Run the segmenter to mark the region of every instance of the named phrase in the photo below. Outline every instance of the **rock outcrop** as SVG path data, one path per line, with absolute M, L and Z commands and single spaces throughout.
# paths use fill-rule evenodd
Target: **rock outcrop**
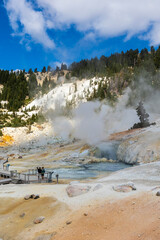
M 21 216 L 19 217 L 24 218 L 26 214 L 24 213 L 23 213 L 19 215 Z
M 160 196 L 160 192 L 159 190 L 156 194 L 156 196 Z
M 34 221 L 34 224 L 38 224 L 42 222 L 44 222 L 42 221 L 46 218 L 42 216 L 39 216 L 41 217 L 37 217 Z
M 26 200 L 29 200 L 31 197 L 31 195 L 27 195 L 23 198 Z
M 69 197 L 73 197 L 84 194 L 90 191 L 91 187 L 91 186 L 83 184 L 77 184 L 79 185 L 75 184 L 77 185 L 69 185 L 66 189 L 67 193 Z
M 37 194 L 38 195 L 32 194 L 31 195 L 27 195 L 23 198 L 26 200 L 33 199 L 37 199 L 41 197 Z
M 160 139 L 159 135 L 160 131 L 160 124 L 157 124 L 157 125 L 147 128 L 136 131 L 133 136 L 131 136 L 125 139 L 125 138 L 122 139 L 117 151 L 117 160 L 120 161 L 130 164 L 147 163 L 158 161 L 160 160 Z
M 119 192 L 129 192 L 133 190 L 137 190 L 136 189 L 133 183 L 128 183 L 126 184 L 119 185 L 117 186 L 113 186 L 113 190 Z

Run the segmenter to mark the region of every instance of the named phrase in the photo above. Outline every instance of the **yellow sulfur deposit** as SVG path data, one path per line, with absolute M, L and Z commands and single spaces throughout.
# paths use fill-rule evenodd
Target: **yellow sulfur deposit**
M 7 135 L 3 135 L 5 136 L 0 137 L 0 147 L 11 145 L 14 141 L 14 140 L 11 136 Z

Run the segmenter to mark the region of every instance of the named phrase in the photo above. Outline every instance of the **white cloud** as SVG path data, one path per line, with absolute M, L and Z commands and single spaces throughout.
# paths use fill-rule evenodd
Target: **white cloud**
M 156 22 L 153 27 L 151 31 L 150 31 L 146 37 L 147 38 L 149 38 L 151 42 L 151 45 L 159 45 L 160 43 L 160 22 Z
M 160 4 L 159 0 L 136 0 L 132 1 L 126 0 L 35 0 L 35 1 L 41 10 L 35 10 L 30 0 L 5 0 L 6 4 L 5 5 L 8 12 L 11 25 L 15 32 L 19 32 L 19 27 L 22 26 L 23 34 L 28 34 L 34 41 L 42 44 L 46 47 L 50 48 L 54 48 L 54 41 L 50 39 L 47 33 L 47 29 L 51 29 L 58 30 L 56 29 L 64 30 L 74 24 L 77 30 L 85 33 L 88 39 L 92 38 L 95 36 L 108 38 L 109 37 L 114 37 L 122 35 L 125 35 L 127 40 L 133 36 L 137 35 L 142 38 L 142 36 L 152 44 L 156 45 L 160 44 Z
M 128 39 L 135 35 L 140 35 L 145 34 L 145 36 L 150 43 L 156 45 L 160 44 L 160 27 L 159 29 L 160 21 L 160 4 L 159 0 L 136 0 L 132 1 L 126 0 L 37 0 L 37 2 L 40 6 L 44 8 L 46 13 L 51 16 L 52 22 L 54 22 L 54 28 L 64 28 L 69 26 L 74 23 L 79 31 L 91 31 L 95 33 L 99 36 L 108 37 L 113 37 L 122 35 L 126 33 L 126 39 Z M 146 34 L 147 30 L 149 32 Z
M 46 23 L 42 12 L 38 11 L 35 11 L 31 3 L 25 0 L 5 0 L 5 6 L 7 10 L 9 17 L 10 23 L 15 33 L 14 34 L 22 37 L 24 42 L 24 38 L 26 41 L 28 37 L 31 37 L 34 41 L 34 42 L 42 44 L 45 47 L 49 48 L 53 48 L 54 46 L 54 41 L 50 39 L 46 32 L 47 28 L 46 27 Z M 27 42 L 27 48 L 29 47 Z

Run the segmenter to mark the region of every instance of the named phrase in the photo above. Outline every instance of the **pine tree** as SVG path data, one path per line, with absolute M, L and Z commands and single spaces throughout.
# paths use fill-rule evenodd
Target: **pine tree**
M 45 73 L 46 71 L 46 67 L 44 66 L 42 70 L 42 73 Z
M 36 67 L 34 70 L 34 73 L 37 73 L 38 72 Z
M 140 100 L 139 104 L 136 109 L 137 114 L 140 120 L 140 121 L 139 123 L 135 123 L 131 129 L 142 128 L 147 127 L 151 125 L 155 125 L 155 123 L 151 123 L 150 125 L 149 120 L 149 115 L 150 114 L 146 113 L 145 107 L 144 109 L 143 102 L 141 101 Z
M 146 113 L 145 107 L 144 109 L 143 103 L 144 102 L 140 101 L 138 107 L 136 109 L 137 114 L 140 120 L 141 126 L 142 127 L 146 127 L 150 125 L 149 120 L 149 115 L 150 114 Z
M 48 66 L 47 68 L 47 72 L 51 72 L 51 66 Z
M 154 63 L 156 67 L 156 68 L 160 68 L 160 46 L 159 46 L 155 54 L 154 59 Z
M 49 82 L 46 76 L 45 78 L 42 85 L 42 93 L 43 95 L 47 93 L 49 90 Z
M 30 68 L 28 72 L 28 74 L 33 74 L 32 68 Z
M 35 96 L 38 91 L 37 89 L 38 85 L 36 77 L 37 76 L 33 73 L 34 74 L 31 74 L 28 81 L 29 93 L 29 97 L 32 98 Z

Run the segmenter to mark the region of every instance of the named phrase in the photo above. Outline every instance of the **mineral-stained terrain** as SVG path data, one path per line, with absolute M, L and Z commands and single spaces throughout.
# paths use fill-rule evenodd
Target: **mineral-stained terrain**
M 160 125 L 157 120 L 157 124 L 148 128 L 128 131 L 114 134 L 103 142 L 108 143 L 116 144 L 117 157 L 116 161 L 121 161 L 129 163 L 140 163 L 140 165 L 129 168 L 95 179 L 85 180 L 85 182 L 73 181 L 68 181 L 63 184 L 24 184 L 20 185 L 10 184 L 0 186 L 0 238 L 4 240 L 18 240 L 22 239 L 26 240 L 30 239 L 37 240 L 82 240 L 103 239 L 126 240 L 147 239 L 156 240 L 160 238 L 159 217 L 159 211 L 158 213 L 160 199 L 157 193 L 160 189 L 159 178 L 160 167 L 159 154 L 160 149 L 159 138 Z M 44 125 L 40 127 L 35 125 L 31 134 L 27 134 L 25 128 L 11 129 L 4 129 L 3 134 L 9 136 L 13 139 L 1 147 L 1 163 L 8 157 L 11 169 L 16 169 L 19 171 L 25 171 L 30 168 L 34 168 L 38 165 L 44 165 L 50 167 L 54 166 L 55 168 L 63 164 L 72 166 L 84 160 L 86 165 L 91 161 L 108 161 L 107 157 L 102 159 L 95 156 L 97 152 L 102 151 L 100 146 L 89 145 L 82 141 L 74 140 L 63 141 L 59 138 L 53 137 L 52 128 L 48 125 Z M 34 195 L 40 196 L 37 198 L 25 198 L 26 195 Z

